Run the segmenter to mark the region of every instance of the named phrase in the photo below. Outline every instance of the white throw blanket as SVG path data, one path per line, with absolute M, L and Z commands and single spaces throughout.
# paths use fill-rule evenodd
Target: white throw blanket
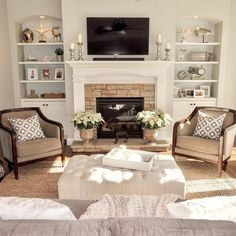
M 166 206 L 168 203 L 172 203 L 176 201 L 179 197 L 178 195 L 170 194 L 164 194 L 160 196 L 142 196 L 132 195 L 134 196 L 116 195 L 113 196 L 105 194 L 101 200 L 89 206 L 87 210 L 80 218 L 81 219 L 103 218 L 104 219 L 111 217 L 160 217 L 164 218 L 168 216 Z

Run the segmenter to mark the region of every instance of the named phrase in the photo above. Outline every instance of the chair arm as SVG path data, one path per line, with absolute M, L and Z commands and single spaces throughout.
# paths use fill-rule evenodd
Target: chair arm
M 178 121 L 174 124 L 173 133 L 176 133 L 177 136 L 189 136 L 193 134 L 193 129 L 195 128 L 191 125 L 191 121 L 188 119 L 184 119 L 179 121 Z
M 17 160 L 15 159 L 17 158 L 13 158 L 17 156 L 16 141 L 16 134 L 14 130 L 4 126 L 0 124 L 0 138 L 2 149 L 3 155 L 4 157 L 12 162 L 14 159 Z
M 227 158 L 232 155 L 231 154 L 234 143 L 235 136 L 236 132 L 236 124 L 232 125 L 226 128 L 225 129 L 222 136 L 223 136 L 223 154 L 225 158 Z

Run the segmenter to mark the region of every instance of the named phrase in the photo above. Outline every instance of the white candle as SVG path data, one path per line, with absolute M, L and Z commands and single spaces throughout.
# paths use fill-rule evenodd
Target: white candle
M 78 43 L 82 43 L 82 34 L 78 34 Z
M 171 47 L 170 43 L 167 43 L 166 48 L 166 49 L 170 50 L 171 48 Z
M 70 43 L 70 49 L 75 49 L 75 44 L 74 43 Z
M 161 43 L 162 41 L 162 36 L 159 32 L 159 34 L 157 34 L 156 43 Z

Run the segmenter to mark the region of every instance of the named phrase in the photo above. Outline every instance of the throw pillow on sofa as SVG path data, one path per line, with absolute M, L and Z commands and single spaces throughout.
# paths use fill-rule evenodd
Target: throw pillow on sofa
M 167 210 L 169 214 L 169 217 L 175 218 L 188 219 L 198 219 L 219 220 L 223 220 L 236 221 L 236 196 L 218 196 L 216 197 L 212 197 L 197 199 L 189 200 L 177 203 L 171 203 L 167 204 Z
M 55 201 L 46 199 L 30 198 L 8 197 L 0 197 L 0 218 L 5 220 L 12 219 L 40 219 L 63 220 L 76 220 L 76 218 L 68 207 Z
M 37 139 L 46 138 L 40 125 L 38 116 L 37 114 L 25 119 L 17 118 L 9 118 L 9 121 L 11 125 L 16 133 L 16 137 L 17 141 L 24 141 Z
M 200 111 L 198 116 L 197 123 L 197 124 L 194 131 L 193 136 L 210 139 L 217 140 L 219 140 L 223 124 L 226 114 L 219 115 L 213 116 L 209 116 L 201 112 Z

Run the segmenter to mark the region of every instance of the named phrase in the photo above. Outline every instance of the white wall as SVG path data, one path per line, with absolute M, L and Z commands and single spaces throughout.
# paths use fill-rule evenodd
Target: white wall
M 229 34 L 228 42 L 228 46 L 227 65 L 227 75 L 224 81 L 225 81 L 224 92 L 224 106 L 227 107 L 231 108 L 236 110 L 236 13 L 235 15 L 236 9 L 236 2 L 235 0 L 231 0 L 230 14 L 230 19 L 229 30 L 228 34 Z
M 0 28 L 1 32 L 0 41 L 0 110 L 14 107 L 14 100 L 13 83 L 11 70 L 10 51 L 9 33 L 8 29 L 7 8 L 6 0 L 0 0 Z

